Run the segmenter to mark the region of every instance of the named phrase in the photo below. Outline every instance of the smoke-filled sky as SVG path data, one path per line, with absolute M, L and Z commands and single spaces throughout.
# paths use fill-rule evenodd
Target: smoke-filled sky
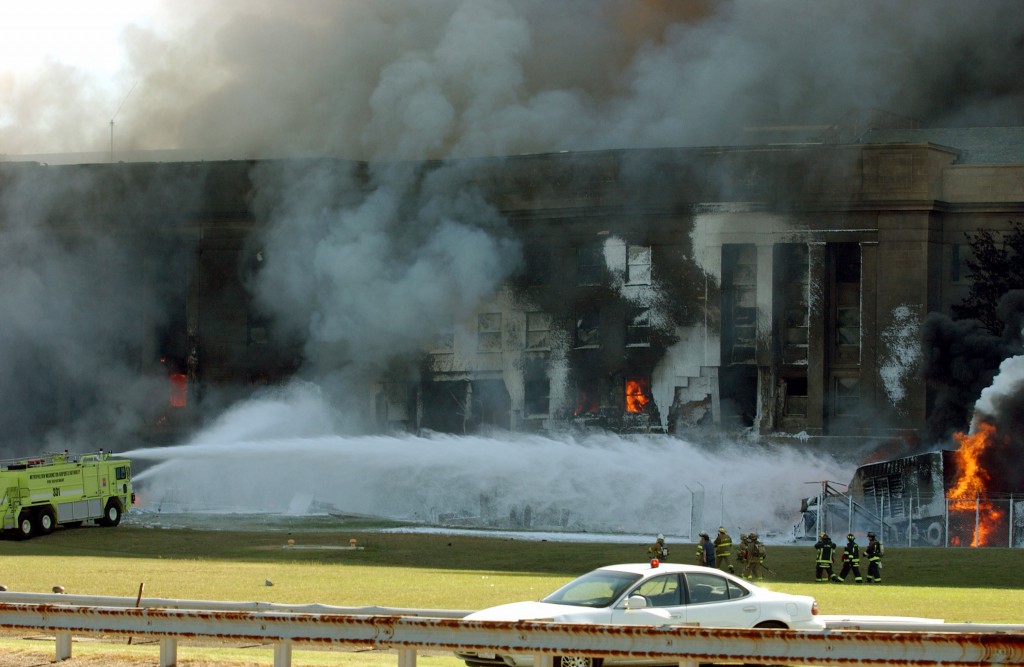
M 1015 0 L 900 0 L 839 1 L 551 0 L 301 0 L 180 0 L 86 3 L 43 0 L 35 3 L 3 3 L 0 16 L 0 155 L 109 151 L 113 118 L 116 150 L 182 149 L 203 157 L 259 157 L 314 153 L 353 158 L 465 156 L 629 146 L 700 145 L 742 142 L 745 126 L 838 123 L 853 108 L 875 108 L 916 118 L 930 125 L 1024 125 L 1024 14 Z

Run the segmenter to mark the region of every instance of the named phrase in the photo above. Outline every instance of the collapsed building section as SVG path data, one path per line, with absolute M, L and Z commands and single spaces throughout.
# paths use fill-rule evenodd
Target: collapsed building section
M 452 315 L 445 327 L 423 329 L 418 353 L 395 355 L 361 386 L 353 388 L 376 430 L 471 432 L 493 428 L 517 431 L 558 431 L 586 428 L 687 435 L 710 429 L 763 437 L 784 436 L 848 451 L 884 440 L 915 440 L 928 418 L 930 395 L 919 375 L 919 322 L 931 311 L 946 312 L 966 294 L 967 235 L 981 229 L 1001 230 L 1024 212 L 1024 156 L 984 148 L 1023 144 L 1018 127 L 982 131 L 873 130 L 846 144 L 829 139 L 785 145 L 560 153 L 459 161 L 459 187 L 479 193 L 505 223 L 519 250 L 518 268 L 468 314 Z M 282 384 L 312 365 L 308 332 L 281 325 L 282 314 L 254 299 L 253 285 L 269 257 L 287 251 L 266 236 L 265 212 L 285 205 L 267 185 L 266 161 L 62 166 L 3 164 L 0 192 L 12 193 L 38 183 L 65 201 L 46 215 L 47 223 L 64 230 L 82 190 L 60 185 L 88 174 L 91 200 L 101 202 L 101 211 L 83 218 L 115 236 L 135 234 L 139 214 L 160 219 L 163 246 L 184 253 L 165 312 L 138 327 L 135 365 L 167 376 L 167 403 L 143 428 L 151 438 L 192 428 L 201 414 L 268 385 Z M 153 179 L 190 188 L 184 204 L 158 211 L 135 196 Z M 338 199 L 372 196 L 372 165 L 345 162 L 348 188 Z M 317 371 L 327 374 L 353 363 L 343 344 L 317 349 Z M 275 163 L 275 171 L 338 169 L 338 160 Z M 450 163 L 426 163 L 415 167 L 422 182 Z M 69 409 L 54 409 L 52 426 L 74 418 Z M 18 209 L 7 206 L 5 226 Z

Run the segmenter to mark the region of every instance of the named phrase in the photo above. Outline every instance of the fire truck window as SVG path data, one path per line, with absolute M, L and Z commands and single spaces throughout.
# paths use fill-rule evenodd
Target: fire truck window
M 115 476 L 117 480 L 122 480 L 127 479 L 128 475 L 128 470 L 127 466 L 121 466 L 116 468 Z

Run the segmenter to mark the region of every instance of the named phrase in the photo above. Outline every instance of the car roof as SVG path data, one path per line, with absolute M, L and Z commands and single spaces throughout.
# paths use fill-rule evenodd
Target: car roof
M 597 569 L 618 571 L 644 575 L 655 573 L 701 572 L 713 572 L 717 574 L 721 574 L 720 570 L 713 568 L 688 564 L 660 562 L 656 567 L 649 562 L 642 563 L 632 563 L 616 564 L 603 566 Z

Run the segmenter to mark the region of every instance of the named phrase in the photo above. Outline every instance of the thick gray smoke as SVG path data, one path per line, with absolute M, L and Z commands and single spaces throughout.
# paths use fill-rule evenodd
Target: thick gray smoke
M 162 242 L 161 225 L 192 208 L 202 181 L 175 170 L 150 169 L 143 173 L 113 168 L 98 179 L 94 170 L 42 167 L 0 171 L 0 220 L 4 221 L 0 242 L 0 306 L 4 314 L 0 334 L 0 431 L 3 435 L 2 452 L 9 454 L 105 448 L 157 420 L 168 399 L 167 369 L 154 366 L 162 341 L 152 338 L 170 320 L 175 305 L 183 309 L 185 281 L 192 255 L 185 246 Z
M 356 159 L 438 157 L 623 147 L 724 144 L 742 141 L 747 126 L 837 123 L 854 108 L 878 108 L 938 126 L 1024 125 L 1024 16 L 1015 0 L 982 2 L 917 0 L 700 2 L 696 0 L 487 0 L 377 1 L 173 0 L 160 29 L 133 27 L 123 32 L 127 63 L 118 83 L 91 81 L 71 66 L 48 68 L 39 79 L 18 81 L 0 90 L 0 154 L 107 150 L 107 122 L 127 90 L 135 90 L 118 116 L 118 145 L 123 149 L 184 149 L 210 157 L 261 157 L 316 153 Z
M 253 284 L 262 305 L 287 337 L 305 341 L 305 372 L 332 390 L 336 401 L 354 398 L 353 413 L 365 412 L 365 392 L 351 390 L 379 377 L 390 359 L 417 352 L 428 342 L 466 318 L 518 265 L 520 245 L 509 237 L 503 220 L 468 183 L 456 165 L 422 173 L 417 168 L 391 164 L 375 167 L 367 184 L 356 181 L 350 169 L 330 162 L 301 166 L 271 163 L 257 169 L 254 176 L 259 192 L 256 198 L 257 215 L 265 216 L 269 226 L 261 252 L 265 260 Z

